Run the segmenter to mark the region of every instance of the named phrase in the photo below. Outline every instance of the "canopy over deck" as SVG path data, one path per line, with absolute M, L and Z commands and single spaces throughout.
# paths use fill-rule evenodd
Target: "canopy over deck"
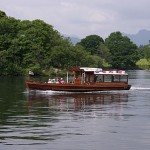
M 74 68 L 70 68 L 69 71 L 79 72 L 84 73 L 84 72 L 87 73 L 89 72 L 90 74 L 90 72 L 94 74 L 95 75 L 129 75 L 123 70 L 117 70 L 119 71 L 115 70 L 111 70 L 107 71 L 106 70 L 102 70 L 102 68 L 97 68 L 83 67 L 72 67 Z

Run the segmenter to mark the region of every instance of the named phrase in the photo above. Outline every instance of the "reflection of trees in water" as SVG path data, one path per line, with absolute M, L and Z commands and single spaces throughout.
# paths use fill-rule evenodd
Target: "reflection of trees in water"
M 53 95 L 40 94 L 36 93 L 34 94 L 29 94 L 28 97 L 28 105 L 32 108 L 33 107 L 45 105 L 50 108 L 54 111 L 92 111 L 93 107 L 91 106 L 99 106 L 103 107 L 106 105 L 110 105 L 116 103 L 117 103 L 116 108 L 117 106 L 121 107 L 120 104 L 122 102 L 127 102 L 128 100 L 128 94 L 126 93 L 121 94 L 121 93 L 117 94 L 111 93 L 73 93 L 65 93 Z

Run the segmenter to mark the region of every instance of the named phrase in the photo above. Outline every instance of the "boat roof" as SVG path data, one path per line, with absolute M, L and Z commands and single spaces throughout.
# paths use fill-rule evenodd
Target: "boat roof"
M 124 76 L 122 75 L 127 76 L 128 75 L 125 71 L 121 70 L 118 71 L 114 70 L 109 70 L 111 71 L 106 71 L 98 72 L 94 72 L 95 75 L 117 75 Z
M 129 75 L 123 70 L 103 70 L 102 68 L 98 68 L 84 67 L 74 67 L 70 70 L 77 72 L 94 72 L 95 75 Z
M 79 68 L 86 72 L 94 72 L 92 71 L 97 72 L 102 72 L 102 68 L 96 68 L 84 67 Z

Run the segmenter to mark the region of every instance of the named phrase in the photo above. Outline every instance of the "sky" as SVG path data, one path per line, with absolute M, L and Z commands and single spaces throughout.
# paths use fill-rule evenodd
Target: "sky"
M 85 38 L 86 36 L 95 34 L 100 36 L 104 39 L 106 38 L 113 32 L 119 31 L 123 33 L 130 34 L 136 34 L 140 30 L 145 29 L 150 30 L 150 0 L 0 0 L 0 10 L 5 12 L 7 16 L 13 17 L 17 19 L 24 20 L 31 20 L 39 19 L 53 26 L 59 33 L 80 38 Z

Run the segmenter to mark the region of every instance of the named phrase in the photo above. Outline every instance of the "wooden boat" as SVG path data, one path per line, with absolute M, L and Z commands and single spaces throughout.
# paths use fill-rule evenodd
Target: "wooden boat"
M 121 70 L 117 71 L 115 70 L 105 71 L 100 68 L 91 68 L 85 67 L 77 68 L 79 67 L 75 67 L 71 69 L 68 69 L 74 72 L 74 76 L 73 81 L 69 82 L 67 76 L 67 82 L 63 84 L 59 83 L 58 84 L 50 83 L 40 82 L 29 80 L 26 81 L 26 85 L 28 89 L 35 90 L 45 90 L 60 91 L 77 92 L 81 92 L 100 91 L 104 91 L 123 90 L 129 90 L 131 87 L 132 86 L 128 84 L 128 74 L 124 71 Z

